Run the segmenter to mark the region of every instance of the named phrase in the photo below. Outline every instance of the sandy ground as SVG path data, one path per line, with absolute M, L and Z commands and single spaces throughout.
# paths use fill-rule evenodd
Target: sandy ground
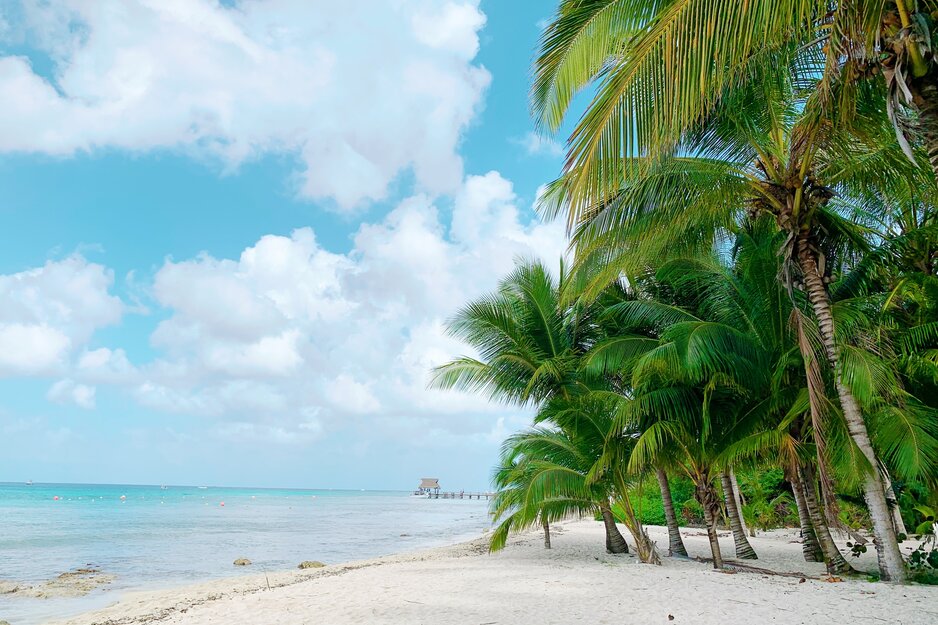
M 489 555 L 484 540 L 417 553 L 303 571 L 217 581 L 181 589 L 125 595 L 120 602 L 104 610 L 62 622 L 69 625 L 128 624 L 240 625 L 367 624 L 486 625 L 605 623 L 620 625 L 667 623 L 697 625 L 718 624 L 872 624 L 919 625 L 938 624 L 938 587 L 894 586 L 862 580 L 823 581 L 823 565 L 804 563 L 795 530 L 773 531 L 751 540 L 761 559 L 750 564 L 780 572 L 803 574 L 805 579 L 752 572 L 720 573 L 701 562 L 663 558 L 663 566 L 641 565 L 634 556 L 605 554 L 602 525 L 591 520 L 576 520 L 553 529 L 553 550 L 543 550 L 541 535 L 534 533 L 515 537 L 504 551 Z M 706 534 L 690 528 L 683 533 L 691 556 L 707 556 Z M 667 545 L 666 532 L 661 528 L 649 528 L 658 545 Z M 725 555 L 734 553 L 729 534 L 720 537 Z M 870 553 L 858 563 L 865 569 L 876 568 Z

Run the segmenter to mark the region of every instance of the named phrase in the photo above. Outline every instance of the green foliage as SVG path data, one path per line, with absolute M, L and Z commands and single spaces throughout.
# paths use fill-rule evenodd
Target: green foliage
M 760 500 L 750 501 L 743 505 L 742 512 L 747 525 L 763 530 L 776 528 L 797 526 L 798 522 L 797 512 L 792 496 L 787 493 L 782 493 L 769 500 Z
M 747 525 L 763 530 L 784 527 L 796 527 L 799 523 L 796 505 L 780 469 L 772 468 L 739 472 L 737 476 L 743 501 L 742 514 Z
M 679 513 L 685 524 L 695 526 L 703 526 L 705 521 L 704 511 L 701 505 L 694 499 L 688 499 L 681 507 Z
M 910 580 L 915 583 L 926 585 L 938 586 L 938 572 L 933 569 L 928 569 L 926 570 L 913 570 L 910 575 Z
M 846 545 L 850 550 L 851 557 L 859 558 L 863 554 L 867 552 L 868 548 L 866 544 L 858 543 L 854 543 L 847 540 Z
M 633 496 L 633 502 L 635 509 L 635 513 L 643 524 L 662 526 L 666 524 L 666 519 L 662 501 L 656 485 L 652 489 L 648 483 L 647 483 L 642 485 L 638 492 L 633 494 L 638 496 Z M 622 512 L 620 507 L 616 506 L 613 510 L 618 519 Z
M 679 476 L 670 478 L 670 487 L 673 501 L 676 509 L 686 501 L 694 499 L 694 485 L 689 479 Z
M 915 509 L 921 516 L 922 522 L 916 526 L 915 533 L 924 535 L 927 534 L 935 534 L 934 526 L 938 520 L 938 514 L 936 514 L 935 510 L 928 506 L 922 505 L 914 507 Z
M 897 484 L 898 501 L 903 520 L 910 532 L 914 534 L 927 534 L 934 533 L 934 524 L 938 519 L 935 514 L 938 510 L 938 491 L 921 482 L 920 481 Z
M 919 544 L 915 550 L 911 553 L 908 560 L 909 566 L 912 570 L 925 571 L 938 571 L 938 545 L 933 537 Z
M 631 493 L 636 515 L 642 524 L 666 526 L 666 517 L 658 485 L 655 479 L 646 478 Z M 672 501 L 676 512 L 680 511 L 685 502 L 693 499 L 694 487 L 689 479 L 680 476 L 670 478 Z M 624 514 L 620 506 L 616 505 L 612 509 L 618 522 L 624 522 Z
M 869 514 L 865 507 L 853 501 L 842 499 L 838 500 L 839 506 L 839 512 L 838 517 L 841 523 L 855 530 L 865 529 L 870 527 L 870 519 Z

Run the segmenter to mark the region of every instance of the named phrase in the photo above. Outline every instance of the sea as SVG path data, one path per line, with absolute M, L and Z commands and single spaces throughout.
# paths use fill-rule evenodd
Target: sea
M 15 625 L 35 625 L 110 605 L 128 591 L 166 588 L 219 578 L 296 568 L 300 561 L 315 560 L 330 564 L 442 546 L 479 537 L 491 524 L 486 500 L 416 498 L 409 492 L 240 488 L 193 486 L 0 483 L 0 580 L 36 585 L 72 569 L 93 567 L 116 577 L 111 584 L 78 598 L 33 598 L 15 594 L 0 594 L 0 619 Z M 236 558 L 249 558 L 251 566 L 237 567 L 232 564 Z

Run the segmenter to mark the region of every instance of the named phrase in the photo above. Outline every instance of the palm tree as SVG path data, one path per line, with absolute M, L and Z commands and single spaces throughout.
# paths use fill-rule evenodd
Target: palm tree
M 588 482 L 587 475 L 596 459 L 589 443 L 589 437 L 573 436 L 557 428 L 539 427 L 509 437 L 503 445 L 502 462 L 495 474 L 494 481 L 498 490 L 491 506 L 496 526 L 491 539 L 491 548 L 496 551 L 504 546 L 510 533 L 521 531 L 540 523 L 547 528 L 547 523 L 573 515 L 590 516 L 598 512 L 602 515 L 606 536 L 606 550 L 611 553 L 627 553 L 628 546 L 615 524 L 609 501 L 611 486 L 605 482 Z M 549 531 L 545 531 L 545 547 L 549 548 Z
M 897 376 L 890 384 L 899 388 L 891 395 L 880 398 L 869 405 L 871 435 L 880 455 L 889 486 L 887 490 L 897 531 L 905 532 L 890 475 L 904 482 L 913 482 L 938 486 L 938 375 L 938 279 L 935 275 L 936 249 L 938 245 L 938 225 L 935 221 L 934 197 L 911 188 L 911 195 L 887 230 L 880 246 L 870 252 L 856 268 L 832 286 L 832 297 L 836 307 L 849 312 L 851 320 L 844 337 L 856 345 L 856 333 L 874 337 L 879 359 L 870 359 L 866 349 L 854 375 Z
M 659 269 L 654 277 L 634 281 L 643 292 L 638 296 L 607 306 L 607 316 L 616 316 L 620 325 L 618 334 L 597 343 L 587 360 L 630 374 L 635 385 L 629 391 L 638 400 L 643 399 L 636 391 L 643 384 L 641 367 L 648 367 L 647 358 L 661 357 L 671 366 L 688 366 L 686 378 L 695 378 L 699 384 L 708 384 L 719 375 L 734 378 L 740 406 L 748 405 L 753 414 L 765 413 L 772 401 L 776 402 L 775 412 L 785 411 L 784 398 L 794 397 L 787 386 L 801 387 L 796 368 L 798 349 L 787 321 L 791 308 L 790 300 L 775 278 L 778 268 L 777 250 L 780 240 L 772 222 L 763 219 L 738 234 L 732 257 L 734 268 L 727 268 L 719 259 L 697 258 L 671 261 Z M 730 473 L 732 465 L 728 463 L 713 475 L 722 481 L 725 503 L 738 557 L 756 557 L 748 541 L 737 505 Z M 641 432 L 660 420 L 667 420 L 675 408 L 662 407 L 661 412 L 638 424 L 637 429 Z M 659 454 L 662 464 L 680 469 L 682 462 Z M 676 357 L 672 350 L 692 354 L 686 364 Z M 717 441 L 707 453 L 716 453 L 729 441 Z M 658 338 L 650 345 L 642 342 L 642 334 Z M 653 378 L 648 389 L 658 382 Z
M 752 359 L 753 349 L 746 336 L 733 329 L 696 318 L 689 312 L 655 302 L 631 300 L 611 309 L 612 313 L 640 320 L 657 319 L 665 325 L 658 346 L 633 356 L 631 366 L 624 367 L 623 346 L 613 338 L 597 345 L 591 358 L 603 361 L 607 367 L 613 363 L 630 372 L 629 390 L 630 400 L 622 403 L 615 425 L 624 432 L 635 432 L 634 447 L 629 455 L 628 466 L 631 473 L 671 465 L 686 475 L 695 485 L 695 496 L 703 507 L 715 566 L 722 567 L 722 557 L 716 537 L 716 522 L 722 511 L 714 482 L 726 465 L 720 465 L 721 454 L 736 438 L 755 422 L 756 411 L 748 415 L 739 412 L 740 405 L 737 379 L 756 377 L 757 365 Z M 740 545 L 740 556 L 747 551 Z M 681 321 L 673 321 L 680 314 Z
M 818 34 L 817 45 L 825 46 L 828 60 L 821 88 L 827 94 L 823 114 L 835 118 L 849 115 L 858 80 L 873 82 L 873 87 L 886 93 L 890 104 L 889 111 L 900 143 L 911 158 L 915 159 L 910 142 L 917 141 L 910 129 L 918 129 L 933 175 L 938 179 L 938 60 L 934 54 L 938 4 L 935 0 L 867 0 L 846 2 L 842 0 L 834 3 L 834 9 L 814 24 L 813 32 Z M 911 119 L 902 114 L 903 109 L 910 109 L 915 114 Z
M 717 538 L 717 520 L 721 514 L 720 499 L 713 482 L 719 474 L 718 459 L 721 448 L 718 441 L 726 439 L 732 427 L 729 420 L 716 420 L 711 417 L 718 412 L 724 413 L 722 399 L 717 407 L 712 403 L 713 395 L 706 397 L 698 389 L 679 386 L 662 386 L 659 380 L 655 390 L 639 391 L 634 401 L 639 415 L 633 415 L 641 419 L 641 406 L 656 406 L 655 413 L 661 414 L 656 405 L 663 400 L 669 403 L 678 402 L 684 405 L 683 410 L 670 412 L 667 418 L 660 418 L 647 426 L 636 441 L 629 465 L 630 471 L 639 472 L 646 466 L 654 466 L 663 455 L 677 457 L 677 464 L 695 486 L 695 497 L 703 509 L 715 568 L 723 568 L 723 558 Z M 707 389 L 714 394 L 722 394 L 723 390 L 714 385 Z
M 608 501 L 613 500 L 623 512 L 623 521 L 633 537 L 637 554 L 642 562 L 659 564 L 659 560 L 655 544 L 646 533 L 633 508 L 629 494 L 633 487 L 632 481 L 627 474 L 626 469 L 635 440 L 634 432 L 620 430 L 615 416 L 624 402 L 622 396 L 603 390 L 595 390 L 572 399 L 556 400 L 547 403 L 537 415 L 536 422 L 553 424 L 576 440 L 592 463 L 586 474 L 587 484 L 593 487 L 600 486 L 608 494 L 602 501 L 600 509 L 604 523 L 608 527 L 615 528 L 615 519 Z
M 596 95 L 571 137 L 565 172 L 543 204 L 548 216 L 563 211 L 576 231 L 577 264 L 600 266 L 586 292 L 594 292 L 623 271 L 628 273 L 673 251 L 677 244 L 706 247 L 721 230 L 731 230 L 750 213 L 770 213 L 786 235 L 784 276 L 789 286 L 803 290 L 817 319 L 824 355 L 834 373 L 833 381 L 849 431 L 868 467 L 863 492 L 872 517 L 882 577 L 900 582 L 906 576 L 867 427 L 852 388 L 844 381 L 828 289 L 829 273 L 845 243 L 863 240 L 847 218 L 857 213 L 849 198 L 866 199 L 874 180 L 908 180 L 922 177 L 888 136 L 885 100 L 870 92 L 857 99 L 850 127 L 835 127 L 817 115 L 819 92 L 803 88 L 815 84 L 827 61 L 819 47 L 789 44 L 793 33 L 820 14 L 824 3 L 791 1 L 732 3 L 693 2 L 650 4 L 623 0 L 586 3 L 563 1 L 556 18 L 545 31 L 535 72 L 534 111 L 550 128 L 559 125 L 573 93 L 596 80 Z M 600 34 L 597 24 L 615 24 Z
M 587 366 L 615 379 L 617 392 L 626 397 L 639 397 L 633 385 L 636 365 L 668 339 L 669 330 L 682 323 L 701 322 L 705 326 L 705 320 L 695 316 L 693 308 L 699 304 L 677 306 L 656 290 L 671 290 L 678 300 L 689 295 L 686 288 L 646 279 L 640 283 L 645 292 L 640 296 L 621 289 L 612 289 L 619 297 L 611 297 L 608 290 L 599 301 L 607 311 L 604 316 L 606 337 L 598 342 L 587 357 Z M 669 531 L 669 549 L 672 554 L 687 555 L 680 533 L 670 494 L 665 466 L 681 470 L 680 452 L 674 458 L 662 450 L 656 459 L 654 470 L 661 490 L 662 500 Z M 748 541 L 729 476 L 731 469 L 727 468 L 719 478 L 726 483 L 723 488 L 728 521 L 733 531 L 737 557 L 751 560 L 757 557 Z M 654 415 L 641 419 L 633 424 L 637 435 L 667 415 Z M 662 276 L 671 273 L 692 276 L 696 269 L 677 265 L 662 269 Z M 738 321 L 738 309 L 723 314 Z M 773 278 L 769 283 L 777 290 L 777 285 Z
M 436 368 L 432 384 L 440 388 L 457 388 L 487 392 L 492 399 L 522 405 L 539 403 L 556 396 L 566 397 L 583 391 L 576 377 L 576 366 L 586 337 L 581 334 L 588 324 L 579 325 L 580 317 L 566 315 L 558 300 L 558 285 L 547 269 L 539 263 L 520 263 L 514 272 L 502 281 L 497 291 L 468 304 L 450 321 L 448 331 L 477 350 L 481 358 L 463 357 Z M 549 544 L 549 522 L 544 519 L 545 545 Z
M 567 277 L 562 266 L 559 281 L 539 262 L 520 262 L 512 273 L 502 280 L 497 290 L 465 305 L 448 323 L 447 330 L 450 335 L 460 339 L 476 351 L 479 357 L 461 357 L 434 369 L 432 386 L 445 389 L 455 388 L 486 393 L 492 400 L 519 405 L 538 405 L 554 397 L 572 397 L 590 388 L 578 371 L 579 362 L 591 339 L 590 310 L 561 305 L 559 292 Z
M 562 304 L 560 296 L 567 275 L 562 264 L 557 280 L 538 262 L 521 262 L 512 273 L 501 282 L 497 291 L 465 305 L 448 324 L 448 331 L 475 349 L 480 357 L 462 357 L 436 368 L 431 384 L 439 388 L 457 388 L 487 392 L 492 399 L 522 405 L 534 404 L 542 411 L 553 402 L 571 402 L 594 389 L 603 389 L 606 381 L 581 369 L 581 360 L 602 329 L 592 320 L 597 312 L 596 305 Z M 640 524 L 634 516 L 626 523 L 639 547 L 639 556 L 644 561 L 653 561 L 656 557 Z M 609 534 L 617 533 L 608 503 L 599 507 Z M 627 509 L 631 509 L 627 490 L 620 489 L 617 496 Z M 618 551 L 625 547 L 612 539 L 610 546 Z M 545 534 L 550 530 L 545 522 Z M 549 524 L 550 514 L 544 517 Z
M 622 147 L 637 147 L 651 156 L 668 153 L 686 129 L 692 126 L 718 102 L 727 88 L 739 83 L 753 64 L 774 64 L 778 50 L 794 42 L 805 54 L 822 60 L 810 77 L 819 89 L 817 116 L 849 121 L 861 82 L 869 82 L 888 99 L 900 142 L 909 153 L 906 128 L 909 121 L 918 122 L 932 170 L 938 177 L 938 59 L 935 54 L 937 0 L 752 0 L 732 4 L 710 0 L 655 1 L 639 0 L 561 0 L 555 18 L 542 34 L 540 52 L 535 64 L 532 98 L 536 120 L 550 132 L 558 130 L 575 95 L 594 82 L 597 86 L 591 106 L 571 138 L 571 159 L 592 151 L 615 159 L 623 153 Z M 918 120 L 902 120 L 898 113 L 905 106 L 917 112 Z M 604 174 L 599 166 L 589 173 L 600 186 Z
M 790 406 L 788 413 L 771 428 L 755 432 L 737 441 L 725 452 L 725 456 L 737 462 L 747 458 L 761 458 L 781 466 L 786 479 L 791 486 L 799 517 L 804 559 L 809 562 L 824 561 L 829 573 L 838 575 L 855 572 L 852 566 L 843 558 L 833 539 L 827 519 L 828 512 L 818 496 L 816 473 L 814 465 L 818 455 L 810 443 L 810 419 L 803 418 L 810 410 L 806 389 L 800 389 Z

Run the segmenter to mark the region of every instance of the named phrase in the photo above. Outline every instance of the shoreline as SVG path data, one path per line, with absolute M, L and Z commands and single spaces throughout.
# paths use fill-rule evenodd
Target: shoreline
M 223 622 L 300 624 L 324 619 L 332 625 L 360 623 L 422 623 L 440 625 L 531 622 L 564 624 L 579 621 L 642 625 L 670 620 L 696 625 L 771 622 L 781 625 L 821 622 L 906 623 L 938 622 L 938 588 L 871 583 L 861 577 L 833 583 L 824 579 L 824 564 L 803 562 L 796 530 L 772 530 L 751 539 L 761 560 L 745 562 L 762 570 L 717 572 L 693 559 L 662 558 L 663 566 L 641 565 L 634 556 L 605 554 L 602 525 L 588 518 L 557 523 L 553 529 L 554 549 L 544 551 L 539 531 L 512 536 L 505 550 L 489 555 L 487 536 L 447 546 L 344 563 L 308 570 L 290 570 L 230 577 L 172 589 L 128 592 L 107 608 L 52 622 L 46 625 L 134 625 L 154 623 L 205 625 Z M 685 528 L 681 531 L 692 557 L 706 555 L 706 535 L 700 530 Z M 651 527 L 649 532 L 659 545 L 668 544 L 664 528 Z M 876 568 L 870 553 L 852 563 L 863 569 Z M 728 557 L 733 553 L 731 537 L 721 532 L 720 541 Z
M 488 553 L 488 533 L 473 538 L 446 545 L 414 550 L 401 551 L 373 558 L 343 562 L 310 569 L 279 569 L 275 571 L 257 572 L 253 571 L 196 582 L 152 588 L 120 590 L 120 596 L 105 607 L 71 616 L 44 622 L 43 625 L 112 624 L 161 622 L 176 614 L 184 614 L 191 608 L 234 595 L 243 596 L 286 588 L 318 579 L 339 576 L 358 570 L 390 565 L 440 559 L 456 559 Z

